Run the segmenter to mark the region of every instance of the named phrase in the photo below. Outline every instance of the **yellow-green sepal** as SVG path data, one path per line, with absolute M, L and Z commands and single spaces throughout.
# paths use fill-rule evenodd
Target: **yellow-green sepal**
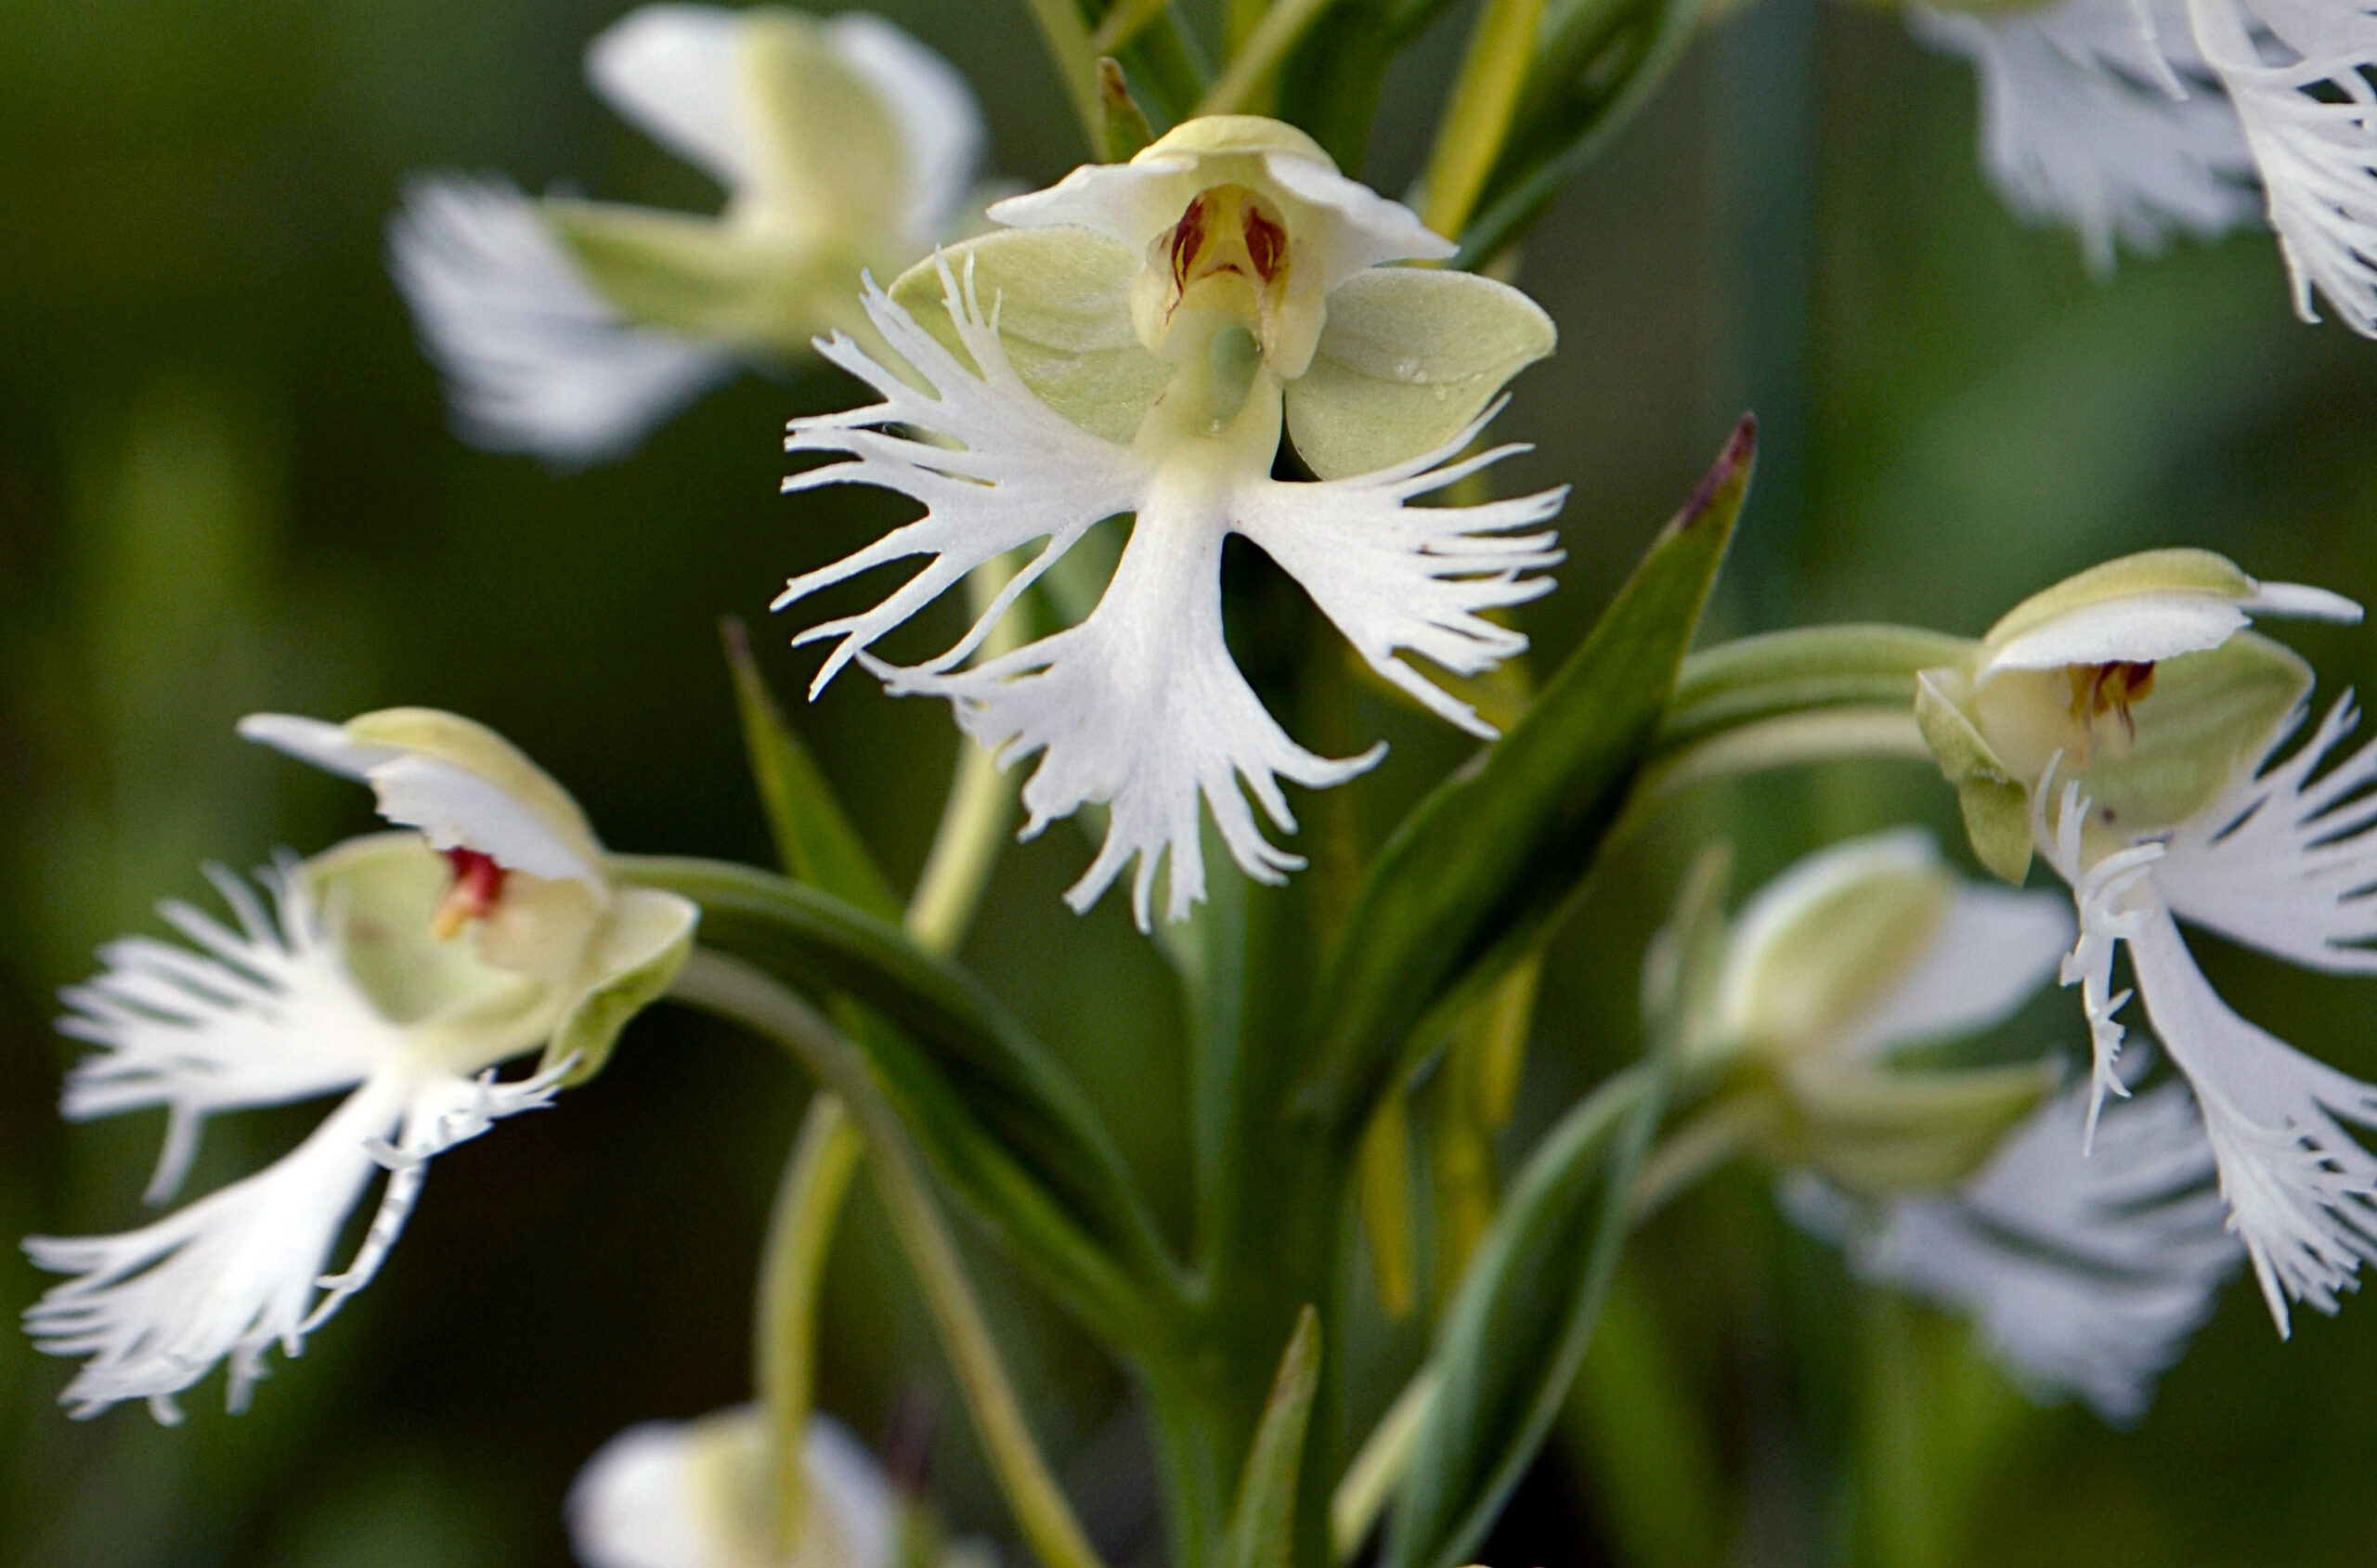
M 575 1087 L 600 1072 L 627 1021 L 666 992 L 691 950 L 700 911 L 690 900 L 660 890 L 630 888 L 617 890 L 587 959 L 587 982 L 566 1004 L 545 1047 L 539 1071 L 549 1071 L 571 1062 L 563 1085 Z
M 704 217 L 642 207 L 549 198 L 539 211 L 592 286 L 626 318 L 640 325 L 662 328 L 711 343 L 747 347 L 788 356 L 807 354 L 815 336 L 828 328 L 855 323 L 862 275 L 881 257 L 863 245 L 818 241 L 795 243 Z
M 1552 352 L 1558 333 L 1549 315 L 1520 291 L 1472 273 L 1409 267 L 1378 267 L 1357 273 L 1327 296 L 1327 321 L 1309 369 L 1286 385 L 1285 411 L 1290 435 L 1305 463 L 1324 480 L 1373 472 L 1439 448 L 1473 421 L 1512 376 Z
M 1077 227 L 1002 230 L 960 242 L 909 268 L 891 285 L 890 298 L 963 362 L 972 364 L 949 314 L 942 266 L 962 292 L 969 286 L 984 317 L 995 320 L 1001 342 L 1017 373 L 1038 397 L 1070 421 L 1102 437 L 1126 445 L 1172 378 L 1173 369 L 1141 344 L 1132 325 L 1130 291 L 1142 259 L 1119 241 Z
M 2033 851 L 2029 788 L 2007 769 L 1959 702 L 1968 699 L 1968 679 L 1961 669 L 1942 668 L 1921 672 L 1916 678 L 1915 712 L 1919 730 L 1948 782 L 1955 790 L 1969 842 L 1981 866 L 2003 880 L 2019 888 L 2026 877 Z
M 1999 619 L 1983 637 L 1981 663 L 2017 639 L 2070 615 L 2112 601 L 2157 595 L 2193 595 L 2242 602 L 2252 597 L 2259 585 L 2232 562 L 2212 551 L 2189 548 L 2169 548 L 2138 552 L 2087 568 L 2023 601 Z

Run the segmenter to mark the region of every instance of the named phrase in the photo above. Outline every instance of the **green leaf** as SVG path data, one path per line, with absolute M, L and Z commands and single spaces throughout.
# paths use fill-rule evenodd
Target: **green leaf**
M 901 919 L 901 904 L 803 742 L 786 721 L 752 655 L 747 635 L 740 619 L 730 616 L 721 620 L 721 635 L 735 688 L 739 717 L 753 775 L 782 866 L 788 874 L 889 923 Z
M 1279 1365 L 1243 1470 L 1226 1548 L 1226 1568 L 1287 1568 L 1292 1556 L 1305 1437 L 1320 1371 L 1321 1340 L 1317 1311 L 1305 1305 Z
M 1104 113 L 1104 158 L 1108 162 L 1125 162 L 1156 138 L 1144 113 L 1132 97 L 1121 65 L 1110 55 L 1101 55 L 1097 63 L 1097 83 Z M 1163 9 L 1163 0 L 1138 6 L 1141 26 Z M 1100 29 L 1100 37 L 1126 7 L 1121 6 Z
M 1576 1380 L 1628 1232 L 1627 1194 L 1667 1095 L 1665 1058 L 1616 1076 L 1563 1117 L 1532 1154 L 1444 1318 L 1432 1360 L 1440 1380 L 1421 1426 L 1381 1560 L 1382 1568 L 1452 1568 L 1468 1562 L 1535 1456 Z
M 942 1180 L 1058 1295 L 1102 1330 L 1143 1316 L 1150 1290 L 1171 1289 L 1175 1268 L 1125 1166 L 1083 1092 L 1054 1056 L 963 969 L 925 953 L 896 927 L 820 890 L 757 868 L 697 859 L 617 856 L 611 869 L 620 881 L 678 893 L 701 906 L 703 945 L 745 959 L 812 997 L 849 996 L 890 1024 L 854 1031 L 877 1082 Z
M 1338 1136 L 1357 1132 L 1398 1069 L 1435 1043 L 1449 1021 L 1516 964 L 1546 931 L 1593 864 L 1652 742 L 1746 495 L 1754 454 L 1754 423 L 1746 418 L 1685 508 L 1669 524 L 1600 622 L 1508 734 L 1432 793 L 1401 824 L 1367 874 L 1319 991 L 1318 1063 L 1304 1090 L 1307 1104 Z

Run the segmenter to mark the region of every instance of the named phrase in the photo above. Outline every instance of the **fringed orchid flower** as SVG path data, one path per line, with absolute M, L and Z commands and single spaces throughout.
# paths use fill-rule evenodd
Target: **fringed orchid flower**
M 1689 1056 L 1727 1063 L 1732 1082 L 1718 1114 L 1748 1119 L 1768 1159 L 1786 1169 L 1785 1206 L 1811 1228 L 1843 1243 L 1857 1272 L 1969 1315 L 2010 1373 L 2042 1393 L 2076 1393 L 2115 1423 L 2142 1415 L 2154 1378 L 2175 1359 L 2240 1255 L 2210 1183 L 2213 1158 L 2185 1088 L 2166 1083 L 2109 1119 L 2093 1157 L 2084 1157 L 2079 1135 L 2086 1095 L 2048 1095 L 2061 1065 L 2051 1056 L 2010 1066 L 1948 1068 L 1910 1064 L 1909 1054 L 1977 1036 L 2006 1022 L 2046 983 L 2073 939 L 2071 913 L 2056 896 L 1966 883 L 1947 871 L 1928 836 L 1910 829 L 1851 841 L 1808 857 L 1760 892 L 1734 922 Z
M 385 817 L 414 831 L 356 838 L 305 862 L 288 858 L 261 875 L 263 893 L 224 872 L 214 876 L 236 926 L 173 902 L 162 911 L 188 945 L 130 937 L 103 950 L 106 972 L 68 992 L 63 1031 L 97 1048 L 70 1075 L 62 1109 L 73 1121 L 162 1107 L 169 1122 L 149 1201 L 169 1201 L 187 1176 L 206 1116 L 346 1091 L 346 1097 L 291 1154 L 144 1228 L 108 1238 L 31 1238 L 25 1247 L 39 1266 L 71 1276 L 26 1311 L 26 1327 L 42 1350 L 88 1358 L 60 1399 L 84 1417 L 124 1400 L 145 1400 L 160 1421 L 178 1420 L 175 1396 L 227 1360 L 230 1407 L 242 1408 L 274 1343 L 290 1354 L 379 1270 L 416 1200 L 429 1160 L 511 1115 L 549 1105 L 558 1088 L 594 1070 L 629 1016 L 665 989 L 689 947 L 696 911 L 675 895 L 611 885 L 602 849 L 566 792 L 498 735 L 453 715 L 413 709 L 370 714 L 343 726 L 274 715 L 243 720 L 242 733 L 373 784 Z M 361 1247 L 343 1270 L 330 1273 L 331 1249 L 372 1181 L 386 1183 Z M 545 1058 L 528 1076 L 497 1080 L 498 1066 L 541 1047 Z
M 857 482 L 903 492 L 927 513 L 847 558 L 790 580 L 779 607 L 890 561 L 923 555 L 926 565 L 873 609 L 811 627 L 797 641 L 833 640 L 816 686 L 859 658 L 894 691 L 948 697 L 962 726 L 996 755 L 1041 759 L 1023 790 L 1027 836 L 1092 802 L 1110 808 L 1103 845 L 1067 899 L 1085 910 L 1135 861 L 1132 907 L 1145 928 L 1159 862 L 1168 862 L 1167 914 L 1177 920 L 1204 894 L 1200 800 L 1245 874 L 1273 883 L 1303 862 L 1266 840 L 1245 795 L 1282 831 L 1294 827 L 1282 780 L 1318 789 L 1359 774 L 1382 751 L 1325 759 L 1293 742 L 1254 696 L 1224 642 L 1219 573 L 1224 538 L 1241 534 L 1295 579 L 1373 669 L 1441 717 L 1484 737 L 1491 728 L 1399 656 L 1408 650 L 1461 675 L 1477 674 L 1524 649 L 1524 637 L 1484 616 L 1546 592 L 1553 535 L 1522 532 L 1554 514 L 1559 491 L 1469 506 L 1417 506 L 1516 448 L 1466 455 L 1509 376 L 1552 349 L 1551 321 L 1517 291 L 1467 273 L 1384 266 L 1452 253 L 1407 209 L 1343 176 L 1308 136 L 1268 119 L 1221 117 L 1188 122 L 1124 165 L 1080 168 L 1052 188 L 997 203 L 990 215 L 1012 230 L 964 243 L 866 300 L 873 322 L 905 367 L 891 367 L 846 338 L 823 352 L 877 389 L 880 402 L 793 423 L 787 449 L 843 458 L 787 479 L 787 490 Z M 1129 541 L 1096 610 L 1079 624 L 968 670 L 959 667 L 1024 590 L 1100 521 L 1131 516 Z M 883 664 L 869 648 L 980 564 L 1039 539 L 1040 551 L 952 649 L 915 667 Z M 1315 481 L 1275 478 L 1283 435 Z
M 2377 1090 L 2310 1057 L 2234 1014 L 2205 980 L 2177 927 L 2181 920 L 2293 963 L 2334 973 L 2377 972 L 2377 843 L 2369 833 L 2377 751 L 2333 757 L 2357 718 L 2346 695 L 2288 757 L 2280 755 L 2305 719 L 2312 673 L 2297 655 L 2244 628 L 2252 616 L 2290 615 L 2357 622 L 2359 607 L 2323 590 L 2255 582 L 2217 555 L 2173 550 L 2111 562 L 2034 597 L 1993 628 L 1963 668 L 1929 671 L 1919 682 L 1918 719 L 1961 795 L 1977 849 L 2000 872 L 2016 876 L 2033 847 L 2073 889 L 2080 936 L 2061 969 L 2065 984 L 2081 986 L 2095 1052 L 2088 1126 L 2110 1095 L 2123 1095 L 2121 1013 L 2133 995 L 2199 1103 L 2229 1212 L 2281 1334 L 2295 1300 L 2332 1313 L 2363 1261 L 2377 1257 L 2377 1161 L 2346 1127 L 2377 1127 Z M 2117 948 L 2127 948 L 2135 990 L 2114 991 L 2113 964 Z
M 531 200 L 507 182 L 443 176 L 418 183 L 390 231 L 391 264 L 431 353 L 447 376 L 457 427 L 475 444 L 572 465 L 614 457 L 633 447 L 653 425 L 747 363 L 802 358 L 821 330 L 865 328 L 858 293 L 866 269 L 895 273 L 949 235 L 964 208 L 982 139 L 978 109 L 962 77 L 888 21 L 861 13 L 818 21 L 788 9 L 665 4 L 639 8 L 595 39 L 586 56 L 589 81 L 615 110 L 725 188 L 727 206 L 715 217 L 557 197 Z

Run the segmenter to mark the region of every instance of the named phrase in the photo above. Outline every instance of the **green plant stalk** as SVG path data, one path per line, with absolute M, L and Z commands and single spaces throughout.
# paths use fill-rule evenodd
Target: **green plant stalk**
M 1242 46 L 1209 88 L 1195 111 L 1199 116 L 1258 111 L 1273 73 L 1332 0 L 1277 0 L 1253 30 Z
M 1332 1495 L 1331 1511 L 1332 1561 L 1349 1564 L 1359 1551 L 1409 1466 L 1421 1421 L 1435 1391 L 1435 1367 L 1423 1364 L 1365 1440 Z
M 1438 136 L 1425 170 L 1423 221 L 1439 235 L 1460 236 L 1500 153 L 1535 52 L 1544 0 L 1487 0 L 1472 33 L 1464 59 L 1441 117 Z
M 994 757 L 969 737 L 961 734 L 955 771 L 936 833 L 904 915 L 903 926 L 921 949 L 938 957 L 955 952 L 979 906 L 1013 817 L 1015 789 Z M 970 572 L 967 584 L 970 609 L 976 616 L 987 610 L 1013 576 L 1014 564 L 1003 557 Z M 1029 636 L 1021 614 L 1009 613 L 986 640 L 980 657 L 990 660 L 1021 646 Z
M 1091 34 L 1074 0 L 1026 0 L 1064 88 L 1074 108 L 1093 159 L 1103 156 L 1104 116 L 1096 79 L 1096 63 L 1099 51 L 1092 46 Z
M 838 1093 L 863 1134 L 869 1166 L 895 1233 L 912 1265 L 991 1465 L 1024 1537 L 1046 1568 L 1104 1568 L 1033 1438 L 1020 1404 L 968 1279 L 957 1248 L 895 1116 L 873 1088 L 856 1047 L 825 1017 L 757 965 L 697 947 L 672 986 L 671 997 L 747 1028 L 785 1047 L 822 1083 Z
M 813 1095 L 781 1182 L 761 1261 L 755 1358 L 759 1392 L 771 1419 L 774 1545 L 778 1553 L 788 1557 L 799 1538 L 806 1503 L 805 1441 L 814 1397 L 817 1304 L 831 1242 L 864 1143 L 838 1096 L 823 1090 Z

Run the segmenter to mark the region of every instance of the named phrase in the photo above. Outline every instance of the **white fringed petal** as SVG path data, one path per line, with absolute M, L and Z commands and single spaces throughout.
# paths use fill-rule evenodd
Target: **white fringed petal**
M 636 445 L 656 423 L 734 372 L 734 356 L 670 331 L 630 324 L 590 285 L 531 201 L 504 181 L 443 178 L 415 183 L 389 229 L 390 269 L 412 311 L 425 351 L 442 373 L 460 434 L 487 450 L 526 452 L 561 465 L 581 465 L 617 456 Z
M 2362 1261 L 2377 1257 L 2377 1162 L 2342 1123 L 2377 1128 L 2377 1088 L 2329 1069 L 2228 1010 L 2197 967 L 2168 911 L 2157 907 L 2126 937 L 2139 992 L 2158 1038 L 2196 1092 L 2232 1217 L 2281 1335 L 2287 1332 L 2290 1298 L 2332 1314 Z
M 2273 735 L 2260 766 L 2241 775 L 2228 794 L 2175 832 L 2154 871 L 2154 881 L 2174 913 L 2193 924 L 2305 966 L 2335 972 L 2377 973 L 2377 797 L 2361 793 L 2377 778 L 2377 745 L 2365 745 L 2313 781 L 2312 777 L 2356 726 L 2358 715 L 2348 693 L 2332 707 L 2313 736 L 2285 762 L 2270 768 L 2268 760 L 2299 724 L 2300 717 Z
M 2160 251 L 2174 231 L 2211 240 L 2252 219 L 2255 209 L 2254 163 L 2234 108 L 2205 80 L 2209 72 L 2189 44 L 2183 0 L 2063 0 L 2042 9 L 1982 15 L 1913 7 L 1908 19 L 1918 39 L 1972 60 L 1980 84 L 1982 163 L 2007 204 L 2027 220 L 2066 223 L 2076 230 L 2092 270 L 2110 271 L 2118 241 L 2146 254 Z
M 1887 1204 L 1880 1225 L 1851 1243 L 1851 1260 L 1863 1276 L 1900 1287 L 1972 1316 L 1996 1356 L 2021 1380 L 2045 1392 L 2076 1393 L 2111 1423 L 2126 1426 L 2144 1414 L 2156 1377 L 2176 1360 L 2241 1255 L 2224 1225 L 2225 1207 L 2209 1185 L 2214 1160 L 2187 1090 L 2170 1082 L 2104 1117 L 2092 1156 L 2080 1152 L 2089 1095 L 2078 1091 L 2051 1103 L 2011 1134 L 1981 1173 L 1954 1196 L 1903 1196 Z
M 1239 487 L 1230 522 L 1299 582 L 1374 671 L 1444 719 L 1487 740 L 1496 734 L 1470 707 L 1435 686 L 1396 654 L 1408 649 L 1457 674 L 1476 675 L 1526 650 L 1526 637 L 1481 617 L 1480 611 L 1524 603 L 1552 590 L 1552 579 L 1529 575 L 1563 560 L 1552 531 L 1512 537 L 1509 531 L 1549 521 L 1564 503 L 1566 486 L 1457 509 L 1409 505 L 1526 447 L 1513 444 L 1460 458 L 1501 407 L 1499 401 L 1438 448 L 1377 473 L 1313 484 L 1281 484 L 1263 475 Z
M 78 1276 L 53 1288 L 25 1312 L 25 1328 L 39 1350 L 90 1358 L 59 1397 L 78 1419 L 95 1415 L 118 1402 L 144 1399 L 161 1422 L 179 1420 L 175 1397 L 227 1359 L 229 1409 L 242 1411 L 272 1345 L 295 1357 L 307 1337 L 375 1275 L 409 1215 L 427 1158 L 506 1116 L 548 1104 L 559 1073 L 510 1084 L 457 1078 L 399 1058 L 375 1072 L 297 1147 L 274 1164 L 137 1231 L 102 1238 L 28 1238 L 23 1245 L 36 1266 Z M 324 1276 L 331 1247 L 371 1178 L 393 1166 L 384 1195 L 355 1259 L 342 1275 Z
M 2364 73 L 2377 65 L 2377 12 L 2359 0 L 2188 0 L 2195 40 L 2229 95 L 2262 177 L 2269 218 L 2289 267 L 2298 317 L 2317 321 L 2313 294 L 2323 296 L 2355 331 L 2377 337 L 2377 93 Z
M 917 392 L 844 338 L 826 345 L 826 356 L 877 387 L 882 402 L 793 423 L 786 449 L 849 456 L 786 481 L 787 491 L 837 483 L 877 484 L 923 502 L 927 513 L 844 560 L 791 580 L 775 608 L 875 566 L 918 554 L 930 562 L 872 610 L 805 629 L 796 641 L 839 638 L 812 693 L 879 638 L 993 556 L 1045 537 L 1043 550 L 954 648 L 924 666 L 901 670 L 869 662 L 894 690 L 951 697 L 968 732 L 1011 757 L 1044 754 L 1024 792 L 1033 831 L 1090 801 L 1114 806 L 1105 846 L 1069 899 L 1085 909 L 1137 855 L 1134 912 L 1146 926 L 1158 857 L 1171 854 L 1169 913 L 1178 919 L 1202 893 L 1198 800 L 1204 799 L 1240 866 L 1266 882 L 1302 862 L 1266 842 L 1240 790 L 1241 781 L 1281 829 L 1293 824 L 1277 779 L 1322 788 L 1368 767 L 1378 753 L 1331 762 L 1297 747 L 1262 708 L 1231 661 L 1222 633 L 1217 574 L 1223 539 L 1233 529 L 1248 534 L 1291 573 L 1372 664 L 1409 690 L 1426 683 L 1392 654 L 1406 647 L 1465 671 L 1481 670 L 1524 643 L 1474 612 L 1535 597 L 1541 581 L 1519 575 L 1555 559 L 1549 535 L 1498 537 L 1552 514 L 1557 493 L 1465 508 L 1407 508 L 1497 455 L 1447 466 L 1465 439 L 1381 473 L 1303 486 L 1271 481 L 1267 448 L 1229 473 L 1209 448 L 1171 455 L 1159 444 L 1126 447 L 1091 434 L 1037 400 L 1017 374 L 972 289 L 942 267 L 944 301 L 970 365 L 961 362 L 877 290 L 865 302 L 877 328 L 933 390 Z M 1137 517 L 1114 580 L 1088 621 L 973 670 L 952 674 L 1027 585 L 1099 521 L 1125 512 Z M 1466 708 L 1435 693 L 1428 706 L 1474 727 Z
M 571 1488 L 565 1510 L 574 1551 L 585 1568 L 746 1568 L 780 1562 L 784 1568 L 890 1568 L 894 1534 L 893 1501 L 889 1484 L 872 1456 L 837 1420 L 812 1416 L 801 1456 L 812 1506 L 800 1540 L 781 1559 L 770 1549 L 766 1416 L 759 1406 L 742 1406 L 685 1422 L 648 1421 L 622 1431 L 591 1458 Z
M 276 907 L 269 913 L 247 884 L 215 867 L 209 874 L 240 922 L 237 931 L 177 901 L 160 910 L 201 952 L 146 938 L 123 939 L 100 950 L 107 972 L 60 993 L 69 1010 L 59 1031 L 100 1049 L 79 1061 L 68 1076 L 61 1111 L 69 1120 L 83 1121 L 157 1106 L 169 1109 L 168 1134 L 146 1200 L 163 1203 L 179 1188 L 194 1154 L 202 1118 L 224 1109 L 295 1102 L 357 1084 L 401 1052 L 405 1034 L 374 1009 L 349 976 L 330 930 L 292 864 L 283 863 L 264 875 Z

